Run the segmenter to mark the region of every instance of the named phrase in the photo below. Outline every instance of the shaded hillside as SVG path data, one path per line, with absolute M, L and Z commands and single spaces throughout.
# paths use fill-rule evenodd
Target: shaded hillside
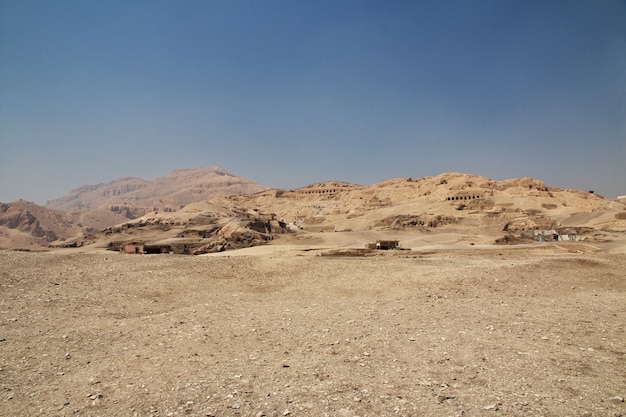
M 54 210 L 40 206 L 34 203 L 20 200 L 12 203 L 0 203 L 0 248 L 31 249 L 46 245 L 53 241 L 65 239 L 80 233 L 86 233 L 100 229 L 108 225 L 122 222 L 126 220 L 123 216 L 107 211 L 100 212 L 96 211 L 80 213 L 70 213 L 58 210 Z
M 71 191 L 68 195 L 48 202 L 46 207 L 61 210 L 80 211 L 98 208 L 104 208 L 121 214 L 128 218 L 135 218 L 152 211 L 160 211 L 173 212 L 188 204 L 198 201 L 203 201 L 218 197 L 253 193 L 266 189 L 257 183 L 237 176 L 217 166 L 203 168 L 178 170 L 164 177 L 159 178 L 153 181 L 148 181 L 137 178 L 130 178 L 118 179 L 106 184 L 87 185 Z
M 519 237 L 530 234 L 537 229 L 557 229 L 563 233 L 571 233 L 587 240 L 602 240 L 612 233 L 624 233 L 626 229 L 626 206 L 591 193 L 547 187 L 543 182 L 528 178 L 497 181 L 470 174 L 446 173 L 435 177 L 394 179 L 367 186 L 336 182 L 314 184 L 295 190 L 267 190 L 255 194 L 213 199 L 208 202 L 191 204 L 175 213 L 151 213 L 137 219 L 76 240 L 76 245 L 87 244 L 118 249 L 127 244 L 140 244 L 150 246 L 156 251 L 172 251 L 176 253 L 204 253 L 258 245 L 289 236 L 293 239 L 319 236 L 320 232 L 344 232 L 344 245 L 362 246 L 364 237 L 395 234 L 412 239 L 435 234 L 453 234 L 460 238 L 490 245 L 503 236 Z M 516 238 L 504 242 L 522 242 Z

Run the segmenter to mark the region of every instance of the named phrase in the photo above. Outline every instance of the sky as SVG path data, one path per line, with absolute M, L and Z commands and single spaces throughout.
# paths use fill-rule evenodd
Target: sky
M 177 169 L 216 165 L 268 187 L 293 189 L 317 182 L 334 180 L 366 185 L 393 178 L 434 176 L 444 172 L 464 172 L 499 180 L 530 176 L 554 187 L 590 190 L 609 198 L 626 194 L 626 0 L 412 0 L 408 1 L 326 0 L 297 1 L 195 0 L 0 0 L 0 201 L 28 200 L 43 204 L 83 185 L 105 183 L 121 177 L 160 178 Z

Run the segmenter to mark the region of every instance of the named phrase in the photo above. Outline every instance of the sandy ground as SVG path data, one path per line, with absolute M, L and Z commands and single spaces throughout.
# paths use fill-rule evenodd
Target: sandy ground
M 623 245 L 592 246 L 576 242 L 518 247 L 470 246 L 468 242 L 435 241 L 409 251 L 392 251 L 374 257 L 324 256 L 328 242 L 319 236 L 307 240 L 227 253 L 218 256 L 126 255 L 102 251 L 83 253 L 65 251 L 44 253 L 0 252 L 0 416 L 384 416 L 626 416 L 626 252 Z M 343 246 L 357 245 L 348 239 Z

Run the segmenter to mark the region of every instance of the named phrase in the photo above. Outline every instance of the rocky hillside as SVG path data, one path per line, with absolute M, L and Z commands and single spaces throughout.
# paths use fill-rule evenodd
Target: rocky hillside
M 624 206 L 591 193 L 548 187 L 542 181 L 526 178 L 497 181 L 476 175 L 455 173 L 445 173 L 434 177 L 393 179 L 367 186 L 362 186 L 330 182 L 313 185 L 292 191 L 270 190 L 251 196 L 232 197 L 233 202 L 245 206 L 250 205 L 268 211 L 303 230 L 317 231 L 373 230 L 383 228 L 406 229 L 423 227 L 432 228 L 446 226 L 460 228 L 492 225 L 498 228 L 521 232 L 541 228 L 581 224 L 606 227 L 621 227 Z
M 81 233 L 87 233 L 99 230 L 109 225 L 123 222 L 127 220 L 124 216 L 105 210 L 94 210 L 86 212 L 77 212 L 73 213 L 50 209 L 22 200 L 11 203 L 0 203 L 0 248 L 31 249 L 47 245 L 51 242 L 68 238 Z
M 178 170 L 164 177 L 159 178 L 153 181 L 148 181 L 137 178 L 128 178 L 118 179 L 106 184 L 87 185 L 71 191 L 68 195 L 48 202 L 46 207 L 59 210 L 74 211 L 81 211 L 102 208 L 121 214 L 131 219 L 145 214 L 152 211 L 173 212 L 193 202 L 210 200 L 212 198 L 254 193 L 266 189 L 257 183 L 235 175 L 218 166 L 212 166 L 203 168 Z
M 204 168 L 179 170 L 150 182 L 137 178 L 127 178 L 115 180 L 107 184 L 87 185 L 74 190 L 67 196 L 51 201 L 44 207 L 22 200 L 11 203 L 0 203 L 0 248 L 29 249 L 45 246 L 54 241 L 62 242 L 73 236 L 92 233 L 150 213 L 159 212 L 171 213 L 193 202 L 209 200 L 213 198 L 257 192 L 266 189 L 249 180 L 237 176 L 217 166 Z
M 191 204 L 174 213 L 150 213 L 138 219 L 105 230 L 99 233 L 82 236 L 69 243 L 76 245 L 92 244 L 118 250 L 129 244 L 144 245 L 147 252 L 204 253 L 264 244 L 278 238 L 303 239 L 319 236 L 320 232 L 342 232 L 348 245 L 362 246 L 362 239 L 375 233 L 415 238 L 437 234 L 449 234 L 478 243 L 493 244 L 498 239 L 508 242 L 519 242 L 533 234 L 534 230 L 558 229 L 559 233 L 568 233 L 587 240 L 605 239 L 610 233 L 626 233 L 626 206 L 591 193 L 547 187 L 542 181 L 526 178 L 497 181 L 471 174 L 445 173 L 435 177 L 394 179 L 367 186 L 336 182 L 314 184 L 295 190 L 272 189 L 253 194 L 214 199 L 208 202 Z

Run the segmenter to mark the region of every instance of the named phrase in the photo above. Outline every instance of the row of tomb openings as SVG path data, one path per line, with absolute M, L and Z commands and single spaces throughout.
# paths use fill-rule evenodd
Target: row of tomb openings
M 480 198 L 481 197 L 477 195 L 473 195 L 467 196 L 468 195 L 464 196 L 457 196 L 447 197 L 446 201 L 468 200 L 471 200 Z
M 305 194 L 317 194 L 336 193 L 342 190 L 334 189 L 322 189 L 320 190 L 309 190 L 299 191 L 300 193 Z

